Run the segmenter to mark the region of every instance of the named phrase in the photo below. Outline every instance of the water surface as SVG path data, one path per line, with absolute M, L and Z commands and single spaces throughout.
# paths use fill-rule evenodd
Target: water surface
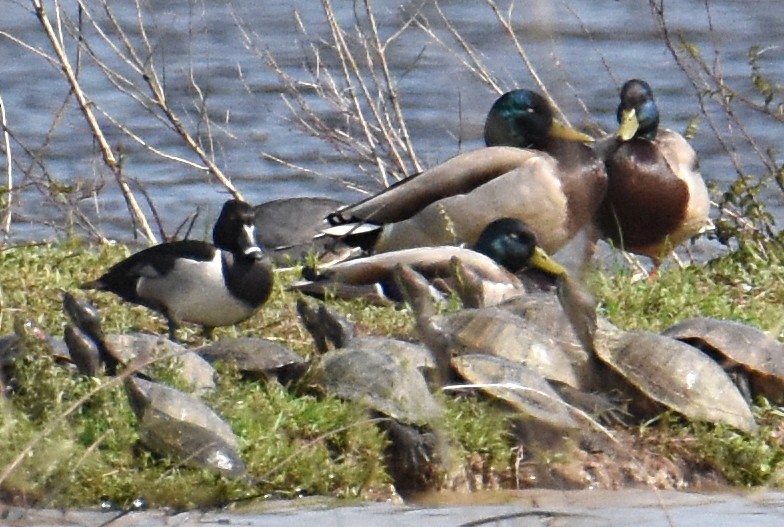
M 372 191 L 378 184 L 364 176 L 353 157 L 336 152 L 327 144 L 309 137 L 295 126 L 281 96 L 281 81 L 263 60 L 263 51 L 270 50 L 283 70 L 303 82 L 313 80 L 302 68 L 312 46 L 323 51 L 320 69 L 340 75 L 327 50 L 328 31 L 320 3 L 309 1 L 181 1 L 145 3 L 145 28 L 168 101 L 202 143 L 212 149 L 216 162 L 248 201 L 259 202 L 289 196 L 322 195 L 351 201 L 361 196 L 354 188 L 333 178 L 347 178 Z M 514 30 L 540 77 L 572 122 L 612 130 L 619 86 L 628 78 L 641 77 L 652 83 L 667 126 L 681 131 L 700 110 L 695 89 L 664 44 L 647 1 L 566 0 L 554 2 L 516 1 L 512 16 Z M 59 70 L 28 50 L 0 36 L 0 61 L 5 67 L 0 89 L 14 143 L 16 185 L 25 185 L 13 231 L 14 240 L 50 238 L 59 232 L 55 227 L 70 219 L 69 204 L 78 204 L 97 229 L 124 242 L 134 238 L 133 224 L 111 174 L 101 163 L 97 148 Z M 480 147 L 484 116 L 498 94 L 472 74 L 449 52 L 412 24 L 387 44 L 390 67 L 419 159 L 425 167 L 442 161 L 460 150 Z M 778 0 L 761 0 L 751 4 L 725 0 L 702 2 L 664 2 L 669 30 L 697 45 L 711 64 L 718 58 L 725 82 L 753 98 L 747 54 L 753 45 L 769 46 L 760 60 L 765 72 L 774 76 L 784 70 L 784 50 L 778 46 L 784 35 L 784 5 Z M 203 210 L 194 236 L 205 235 L 227 193 L 206 172 L 164 159 L 135 143 L 99 114 L 99 119 L 112 146 L 122 153 L 123 173 L 130 179 L 147 215 L 151 212 L 138 188 L 143 186 L 169 234 L 193 210 Z M 502 89 L 535 86 L 533 81 L 487 3 L 450 0 L 438 3 L 453 25 L 494 72 Z M 87 95 L 100 108 L 158 150 L 198 161 L 165 122 L 119 91 L 83 52 L 79 58 L 79 78 Z M 438 36 L 455 47 L 432 1 L 375 2 L 375 13 L 382 39 L 391 37 L 414 12 L 426 17 Z M 737 175 L 723 147 L 703 120 L 693 144 L 701 157 L 703 175 L 722 192 Z M 36 18 L 25 1 L 6 3 L 0 29 L 51 55 Z M 763 151 L 779 147 L 782 128 L 760 115 L 737 106 L 741 118 Z M 753 174 L 763 171 L 756 155 L 712 105 L 709 110 L 729 146 L 737 149 L 738 163 Z M 88 29 L 84 31 L 92 48 L 114 70 L 137 83 L 140 78 Z M 132 2 L 111 2 L 114 13 L 138 44 L 137 17 Z M 52 201 L 32 183 L 48 180 L 77 186 L 81 190 Z M 309 91 L 305 96 L 314 109 L 342 126 L 340 114 Z M 335 2 L 338 18 L 350 33 L 355 11 L 353 2 Z M 781 218 L 781 192 L 771 192 L 766 197 Z M 104 28 L 107 20 L 96 2 L 86 2 Z M 295 9 L 308 29 L 308 36 L 297 31 Z M 65 2 L 65 15 L 76 20 L 74 4 Z M 78 61 L 72 40 L 67 46 L 72 62 Z M 198 118 L 202 111 L 211 117 L 209 129 Z M 264 154 L 284 159 L 290 166 L 267 160 Z

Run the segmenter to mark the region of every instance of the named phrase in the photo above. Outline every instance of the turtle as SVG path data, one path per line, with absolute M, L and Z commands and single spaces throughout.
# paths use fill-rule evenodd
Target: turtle
M 593 385 L 593 373 L 590 356 L 581 346 L 565 347 L 553 336 L 540 330 L 535 324 L 507 310 L 498 307 L 470 308 L 447 314 L 435 315 L 435 305 L 427 290 L 427 281 L 410 267 L 401 266 L 396 270 L 401 289 L 415 314 L 417 331 L 421 339 L 434 352 L 442 382 L 448 379 L 453 356 L 471 353 L 483 353 L 500 356 L 513 361 L 520 362 L 533 369 L 545 378 L 580 389 L 586 389 Z
M 267 339 L 255 337 L 239 337 L 237 338 L 222 338 L 193 350 L 197 354 L 212 364 L 219 361 L 230 362 L 236 365 L 237 369 L 250 379 L 262 378 L 277 378 L 285 382 L 300 377 L 308 367 L 307 360 L 283 344 Z
M 415 346 L 400 345 L 402 341 L 389 338 L 350 338 L 353 333 L 347 321 L 322 304 L 317 310 L 301 297 L 297 303 L 297 309 L 307 328 L 318 342 L 323 334 L 337 347 L 320 355 L 314 365 L 314 376 L 327 392 L 345 399 L 364 403 L 373 411 L 390 417 L 401 422 L 421 426 L 431 425 L 441 417 L 442 409 L 433 397 L 419 368 L 422 364 L 415 353 L 409 354 Z
M 756 432 L 758 428 L 750 409 L 740 392 L 725 372 L 717 363 L 694 347 L 669 337 L 652 332 L 620 330 L 607 321 L 599 319 L 594 346 L 597 355 L 616 375 L 605 376 L 608 385 L 614 385 L 628 390 L 633 410 L 639 415 L 648 415 L 664 407 L 672 409 L 690 419 L 728 425 L 749 433 Z
M 740 322 L 707 317 L 694 317 L 682 321 L 664 330 L 663 335 L 685 342 L 696 347 L 718 362 L 736 383 L 748 402 L 761 395 L 774 404 L 784 404 L 784 345 L 757 328 Z
M 584 332 L 590 341 L 585 343 L 587 360 L 574 370 L 563 367 L 564 361 L 553 361 L 557 354 L 568 348 L 553 346 L 546 348 L 549 354 L 540 354 L 547 359 L 536 366 L 530 362 L 538 355 L 524 352 L 532 347 L 522 346 L 524 353 L 517 352 L 518 360 L 525 360 L 548 380 L 579 388 L 567 381 L 584 366 L 584 374 L 576 378 L 589 380 L 585 386 L 606 391 L 619 388 L 628 394 L 636 414 L 642 417 L 669 407 L 688 418 L 726 424 L 747 432 L 758 430 L 750 410 L 737 389 L 722 369 L 699 351 L 679 341 L 648 332 L 627 332 L 596 316 L 588 307 L 572 317 L 562 313 L 560 317 L 544 316 L 546 323 L 557 323 L 561 330 L 576 319 L 583 318 Z M 534 298 L 518 300 L 518 308 L 528 301 L 528 308 L 517 311 L 533 318 L 521 325 L 514 314 L 507 312 L 505 320 L 492 312 L 503 309 L 464 310 L 455 314 L 435 316 L 432 302 L 423 294 L 422 282 L 411 269 L 400 268 L 399 277 L 417 314 L 417 327 L 424 340 L 435 349 L 442 371 L 455 352 L 460 353 L 464 342 L 483 351 L 514 349 L 521 339 L 525 343 L 525 333 L 518 327 L 528 327 L 541 315 L 536 313 L 542 303 Z M 553 373 L 561 375 L 559 380 Z
M 93 341 L 97 348 L 99 359 L 105 366 L 105 370 L 108 375 L 117 375 L 119 367 L 127 367 L 133 361 L 137 366 L 156 360 L 177 361 L 176 366 L 182 379 L 196 391 L 207 391 L 215 388 L 214 368 L 204 359 L 178 343 L 161 336 L 142 333 L 114 334 L 106 335 L 102 329 L 100 314 L 96 307 L 87 301 L 78 299 L 66 291 L 63 296 L 64 311 L 78 330 Z
M 318 351 L 322 354 L 328 351 L 330 342 L 335 348 L 360 348 L 379 351 L 390 355 L 397 360 L 410 364 L 426 373 L 431 372 L 435 367 L 435 362 L 432 352 L 420 344 L 398 339 L 373 335 L 356 336 L 353 324 L 344 317 L 339 315 L 324 304 L 319 304 L 316 310 L 301 297 L 297 302 L 297 310 L 301 320 L 314 339 Z
M 372 415 L 387 417 L 377 423 L 391 441 L 386 451 L 387 467 L 397 490 L 403 497 L 435 487 L 444 457 L 444 445 L 437 428 L 444 410 L 431 393 L 423 373 L 418 368 L 428 361 L 422 359 L 422 354 L 410 353 L 413 349 L 393 339 L 375 338 L 351 338 L 353 330 L 348 322 L 322 304 L 317 309 L 300 297 L 297 308 L 304 325 L 313 335 L 321 350 L 328 341 L 335 345 L 345 345 L 325 352 L 317 357 L 312 367 L 313 379 L 323 387 L 325 391 L 340 398 L 365 405 Z
M 523 364 L 505 358 L 487 354 L 465 354 L 451 358 L 451 364 L 455 371 L 466 381 L 492 397 L 501 400 L 530 420 L 535 422 L 537 428 L 543 425 L 559 431 L 578 429 L 578 424 L 568 411 L 569 406 L 539 373 Z
M 213 390 L 215 386 L 215 370 L 211 364 L 202 357 L 178 343 L 163 336 L 137 332 L 123 334 L 111 334 L 104 336 L 107 347 L 128 364 L 137 364 L 141 365 L 161 361 L 168 367 L 175 368 L 181 379 L 194 391 L 199 393 Z M 148 372 L 145 368 L 141 372 Z
M 229 478 L 237 478 L 246 474 L 246 467 L 238 452 L 239 441 L 229 425 L 209 407 L 198 398 L 165 385 L 131 376 L 125 379 L 125 387 L 131 407 L 137 417 L 139 435 L 143 444 L 158 455 L 169 456 L 188 465 L 215 471 Z
M 98 373 L 101 363 L 101 354 L 95 341 L 77 327 L 68 324 L 64 329 L 64 333 L 63 338 L 73 362 L 79 372 L 88 377 L 95 377 Z

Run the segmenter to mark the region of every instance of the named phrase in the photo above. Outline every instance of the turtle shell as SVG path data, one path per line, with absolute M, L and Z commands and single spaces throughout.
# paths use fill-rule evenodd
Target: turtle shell
M 286 346 L 274 341 L 262 338 L 252 337 L 241 337 L 239 338 L 223 338 L 194 350 L 195 353 L 211 363 L 218 361 L 231 362 L 235 364 L 239 371 L 253 377 L 263 376 L 262 377 L 282 375 L 288 379 L 303 374 L 308 365 L 303 357 Z
M 316 379 L 324 386 L 327 391 L 341 398 L 362 403 L 377 412 L 405 423 L 423 426 L 430 424 L 442 415 L 442 409 L 433 397 L 422 374 L 412 363 L 400 361 L 386 353 L 359 348 L 342 348 L 328 352 L 322 356 L 316 367 Z
M 482 353 L 499 356 L 514 362 L 522 363 L 536 371 L 546 379 L 557 381 L 576 388 L 584 388 L 589 382 L 589 355 L 578 345 L 567 349 L 558 339 L 547 333 L 542 331 L 534 324 L 503 309 L 494 308 L 468 309 L 446 315 L 434 317 L 432 324 L 445 339 L 454 356 L 469 353 Z
M 165 360 L 176 360 L 181 378 L 197 392 L 208 391 L 215 388 L 214 376 L 215 372 L 214 368 L 203 358 L 179 344 L 161 336 L 142 333 L 130 333 L 128 334 L 114 334 L 106 335 L 105 340 L 107 346 L 126 363 L 133 361 L 147 362 L 163 356 L 170 357 Z
M 244 474 L 246 470 L 244 463 L 238 454 L 239 442 L 229 425 L 210 408 L 196 397 L 167 386 L 137 378 L 129 377 L 126 381 L 125 385 L 131 406 L 138 419 L 139 436 L 144 444 L 152 451 L 160 455 L 168 456 L 193 466 L 214 470 L 228 477 L 238 477 Z
M 398 339 L 380 336 L 370 335 L 364 336 L 356 337 L 347 344 L 346 349 L 357 349 L 362 348 L 388 354 L 396 360 L 404 365 L 407 363 L 420 370 L 432 370 L 436 368 L 435 359 L 429 349 L 419 344 Z
M 466 354 L 452 358 L 452 365 L 461 377 L 487 394 L 504 402 L 527 417 L 552 428 L 561 430 L 578 428 L 577 424 L 568 411 L 569 407 L 540 374 L 525 365 L 500 357 L 484 354 Z
M 667 329 L 661 334 L 687 343 L 700 349 L 722 365 L 726 371 L 733 373 L 740 369 L 747 373 L 750 396 L 763 395 L 775 404 L 784 404 L 784 345 L 757 328 L 740 322 L 706 317 L 696 317 L 685 320 Z
M 677 340 L 654 333 L 621 331 L 604 321 L 597 332 L 595 346 L 598 357 L 615 371 L 631 386 L 647 398 L 682 414 L 688 418 L 729 425 L 744 431 L 752 432 L 758 429 L 752 414 L 742 395 L 723 369 L 715 362 L 695 348 Z

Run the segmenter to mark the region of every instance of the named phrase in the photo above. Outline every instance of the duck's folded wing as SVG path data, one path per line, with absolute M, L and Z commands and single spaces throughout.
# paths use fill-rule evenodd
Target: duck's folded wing
M 341 209 L 327 217 L 327 221 L 333 225 L 364 221 L 380 224 L 397 222 L 407 219 L 434 202 L 446 197 L 467 193 L 493 179 L 514 169 L 540 153 L 528 150 L 510 147 L 489 147 L 460 154 L 435 167 L 397 182 L 378 194 L 357 203 Z
M 160 244 L 143 250 L 114 266 L 111 271 L 119 271 L 129 276 L 146 277 L 151 278 L 165 275 L 171 271 L 178 260 L 190 260 L 200 262 L 210 261 L 214 258 L 216 250 L 214 246 L 205 242 L 193 240 L 187 240 Z

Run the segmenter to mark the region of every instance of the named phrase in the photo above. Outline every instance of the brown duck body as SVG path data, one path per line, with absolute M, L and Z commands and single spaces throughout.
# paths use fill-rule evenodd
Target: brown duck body
M 657 264 L 666 252 L 692 237 L 711 224 L 708 216 L 710 203 L 707 189 L 700 173 L 696 153 L 681 135 L 670 130 L 658 130 L 658 113 L 649 86 L 642 81 L 633 80 L 626 83 L 622 91 L 618 115 L 621 128 L 616 136 L 600 143 L 598 149 L 605 162 L 608 180 L 607 195 L 599 211 L 599 224 L 604 237 L 622 249 L 651 257 Z
M 666 244 L 675 247 L 695 235 L 708 224 L 709 199 L 707 189 L 701 177 L 695 152 L 680 134 L 667 130 L 658 132 L 656 140 L 636 138 L 623 142 L 613 138 L 614 146 L 606 160 L 608 181 L 607 198 L 600 209 L 599 220 L 603 235 L 620 248 L 658 260 L 667 249 Z

